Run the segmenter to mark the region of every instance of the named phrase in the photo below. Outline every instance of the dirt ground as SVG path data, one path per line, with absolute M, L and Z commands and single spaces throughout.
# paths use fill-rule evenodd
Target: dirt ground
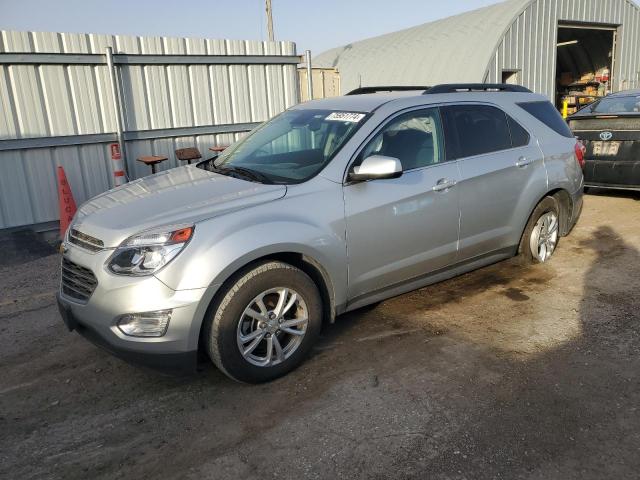
M 562 240 L 551 264 L 525 268 L 510 260 L 385 302 L 372 311 L 350 313 L 324 329 L 322 340 L 306 363 L 287 377 L 263 386 L 236 384 L 210 366 L 191 378 L 169 377 L 127 365 L 65 329 L 54 306 L 58 256 L 26 239 L 25 248 L 0 259 L 0 477 L 10 479 L 45 478 L 199 478 L 257 478 L 602 479 L 640 479 L 640 195 L 605 193 L 587 196 L 582 218 L 571 236 Z

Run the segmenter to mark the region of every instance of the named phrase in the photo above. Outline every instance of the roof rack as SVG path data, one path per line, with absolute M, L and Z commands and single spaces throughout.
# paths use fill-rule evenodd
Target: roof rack
M 367 87 L 360 87 L 347 93 L 346 96 L 368 94 L 382 92 L 407 91 L 420 90 L 427 90 L 431 87 L 423 86 L 369 86 Z
M 472 83 L 466 84 L 443 84 L 432 87 L 424 91 L 423 94 L 459 93 L 464 92 L 513 92 L 532 93 L 531 90 L 519 85 L 507 84 Z

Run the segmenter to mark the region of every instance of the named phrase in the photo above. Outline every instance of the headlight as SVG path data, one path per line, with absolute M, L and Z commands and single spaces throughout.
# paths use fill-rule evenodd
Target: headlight
M 119 246 L 107 262 L 107 268 L 113 273 L 121 275 L 142 276 L 153 274 L 163 267 L 179 254 L 191 238 L 194 231 L 194 226 L 180 226 L 146 232 L 130 237 Z
M 62 239 L 62 243 L 68 243 L 71 229 L 74 229 L 74 225 L 76 221 L 78 216 L 78 212 L 76 211 L 71 220 L 69 223 L 68 227 L 66 230 Z

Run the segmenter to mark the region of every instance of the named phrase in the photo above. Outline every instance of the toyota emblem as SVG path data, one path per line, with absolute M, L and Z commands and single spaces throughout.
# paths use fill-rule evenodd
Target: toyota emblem
M 600 136 L 601 140 L 606 141 L 611 140 L 613 136 L 612 132 L 605 131 L 605 132 L 600 133 Z

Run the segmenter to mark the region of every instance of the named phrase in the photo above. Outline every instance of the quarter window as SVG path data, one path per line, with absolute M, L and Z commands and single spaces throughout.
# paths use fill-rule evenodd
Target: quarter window
M 511 133 L 512 145 L 515 148 L 525 146 L 529 144 L 530 136 L 529 134 L 519 123 L 509 116 L 507 116 L 510 130 Z
M 444 143 L 439 113 L 437 107 L 404 113 L 389 122 L 367 145 L 358 158 L 356 166 L 366 158 L 373 155 L 382 155 L 399 159 L 404 171 L 420 168 L 439 163 L 444 161 L 443 148 Z
M 567 124 L 554 106 L 548 101 L 536 101 L 532 102 L 518 103 L 518 106 L 543 123 L 548 127 L 564 137 L 573 138 L 573 134 Z
M 506 114 L 498 108 L 485 105 L 455 105 L 443 107 L 443 114 L 446 132 L 446 146 L 449 159 L 464 158 L 512 148 L 511 135 Z

